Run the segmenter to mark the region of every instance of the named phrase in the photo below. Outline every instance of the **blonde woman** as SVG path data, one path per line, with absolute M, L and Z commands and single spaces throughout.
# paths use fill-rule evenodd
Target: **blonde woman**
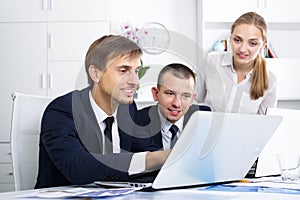
M 213 111 L 225 112 L 261 114 L 265 114 L 267 107 L 276 107 L 277 103 L 277 93 L 276 91 L 277 79 L 275 75 L 267 69 L 266 62 L 263 55 L 267 47 L 267 25 L 263 17 L 254 12 L 249 12 L 240 16 L 231 26 L 231 34 L 230 39 L 231 51 L 224 53 L 215 53 L 209 54 L 204 64 L 200 66 L 197 87 L 197 100 L 201 103 L 209 104 Z

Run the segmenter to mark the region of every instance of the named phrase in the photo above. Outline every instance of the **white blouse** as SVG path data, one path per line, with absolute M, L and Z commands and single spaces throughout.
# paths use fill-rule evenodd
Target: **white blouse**
M 251 85 L 250 78 L 252 74 L 252 70 L 247 74 L 245 79 L 242 82 L 238 83 L 237 74 L 233 67 L 232 60 L 232 55 L 229 51 L 224 53 L 210 53 L 199 68 L 199 72 L 197 74 L 197 102 L 211 106 L 212 110 L 218 112 L 246 113 L 253 114 L 265 114 L 268 107 L 277 107 L 277 77 L 270 71 L 268 71 L 269 79 L 269 86 L 267 90 L 265 90 L 264 95 L 256 100 L 252 100 L 250 96 L 250 91 Z

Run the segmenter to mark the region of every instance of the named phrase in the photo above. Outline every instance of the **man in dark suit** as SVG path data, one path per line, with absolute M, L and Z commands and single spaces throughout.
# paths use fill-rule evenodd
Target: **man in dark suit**
M 210 111 L 209 107 L 201 105 L 193 105 L 193 102 L 196 96 L 195 87 L 196 85 L 194 72 L 188 67 L 182 64 L 176 63 L 165 66 L 160 72 L 158 78 L 157 87 L 152 87 L 152 93 L 154 100 L 158 102 L 156 105 L 143 108 L 136 113 L 135 118 L 137 125 L 138 125 L 135 130 L 136 135 L 133 141 L 134 145 L 134 151 L 147 150 L 151 151 L 159 149 L 168 149 L 172 148 L 190 117 L 196 110 L 203 110 Z M 140 142 L 149 137 L 152 139 L 152 143 L 146 146 Z
M 168 151 L 144 152 L 134 153 L 130 152 L 132 148 L 132 136 L 125 133 L 131 133 L 132 129 L 132 120 L 136 112 L 136 108 L 133 102 L 133 96 L 138 84 L 138 73 L 142 52 L 138 45 L 125 37 L 110 35 L 100 38 L 92 43 L 86 55 L 85 65 L 89 83 L 90 86 L 80 91 L 77 90 L 57 98 L 48 105 L 44 113 L 42 120 L 40 137 L 39 168 L 37 182 L 35 188 L 69 185 L 74 184 L 85 184 L 100 180 L 128 180 L 130 175 L 134 175 L 150 170 L 160 168 L 170 152 Z M 140 140 L 143 142 L 148 140 Z

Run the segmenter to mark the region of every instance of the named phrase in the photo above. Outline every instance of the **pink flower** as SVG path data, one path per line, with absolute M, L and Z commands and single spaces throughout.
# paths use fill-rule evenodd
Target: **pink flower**
M 121 25 L 121 29 L 124 36 L 140 44 L 141 40 L 144 40 L 146 35 L 148 34 L 148 31 L 146 30 L 142 27 L 137 26 L 133 26 L 128 22 L 126 22 Z

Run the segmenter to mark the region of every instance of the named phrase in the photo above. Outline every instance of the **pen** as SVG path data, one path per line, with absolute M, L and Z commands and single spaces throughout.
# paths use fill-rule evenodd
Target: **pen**
M 254 183 L 255 181 L 247 179 L 241 179 L 243 180 L 238 180 L 238 182 L 245 183 Z

